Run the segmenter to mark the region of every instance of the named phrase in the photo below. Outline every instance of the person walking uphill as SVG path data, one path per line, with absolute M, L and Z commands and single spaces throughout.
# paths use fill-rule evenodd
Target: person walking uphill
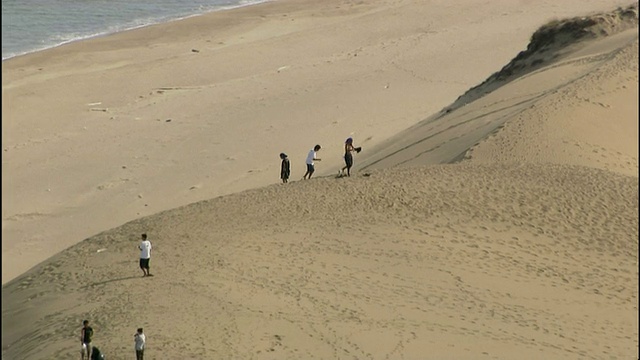
M 347 175 L 345 176 L 350 176 L 350 170 L 353 165 L 353 153 L 354 151 L 358 153 L 361 151 L 361 147 L 354 147 L 353 140 L 350 136 L 345 142 L 345 156 L 344 154 L 345 166 L 341 170 L 338 176 L 344 176 L 344 170 L 347 169 Z
M 281 166 L 281 178 L 283 183 L 287 183 L 290 175 L 290 162 L 286 154 L 281 152 L 280 157 L 282 159 Z
M 315 147 L 309 151 L 308 156 L 307 154 L 306 162 L 307 170 L 303 177 L 303 179 L 310 179 L 315 170 L 314 165 L 314 161 L 321 161 L 321 159 L 317 157 L 317 152 L 321 149 L 321 145 L 315 145 Z
M 82 360 L 85 360 L 85 353 L 87 360 L 91 360 L 92 349 L 91 346 L 93 333 L 93 329 L 89 325 L 89 320 L 83 320 L 83 326 L 81 330 L 81 336 L 82 350 L 81 348 Z
M 134 334 L 135 347 L 136 355 L 136 360 L 143 360 L 143 356 L 146 340 L 145 334 L 143 332 L 143 328 L 138 328 L 136 334 Z
M 150 255 L 152 247 L 150 242 L 147 238 L 147 233 L 141 234 L 142 240 L 139 246 L 140 251 L 141 249 L 140 260 L 140 267 L 143 272 L 143 277 L 150 276 L 154 276 L 150 272 L 149 261 L 150 263 Z

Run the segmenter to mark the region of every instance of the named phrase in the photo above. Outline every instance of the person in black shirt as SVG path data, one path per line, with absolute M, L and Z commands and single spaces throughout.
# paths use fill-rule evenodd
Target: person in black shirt
M 283 183 L 287 183 L 290 175 L 290 162 L 286 154 L 281 152 L 280 157 L 282 159 L 281 166 L 281 178 Z
M 95 346 L 93 346 L 92 348 L 91 359 L 89 360 L 104 360 L 105 358 L 101 351 Z
M 346 176 L 350 176 L 350 170 L 353 165 L 353 152 L 359 153 L 362 148 L 360 147 L 354 147 L 353 140 L 350 136 L 345 142 L 345 153 L 344 158 L 345 162 L 345 166 L 339 171 L 338 176 L 340 177 L 344 176 L 344 170 L 348 170 Z
M 93 329 L 89 325 L 89 321 L 84 319 L 83 323 L 83 327 L 81 331 L 82 353 L 82 360 L 85 360 L 85 352 L 86 354 L 86 359 L 90 360 L 92 352 L 91 351 L 91 345 L 93 333 Z

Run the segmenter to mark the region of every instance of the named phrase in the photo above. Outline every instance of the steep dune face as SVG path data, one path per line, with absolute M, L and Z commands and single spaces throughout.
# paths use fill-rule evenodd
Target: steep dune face
M 553 57 L 562 54 L 563 58 L 528 74 L 532 78 L 539 77 L 548 84 L 549 77 L 564 78 L 566 83 L 553 89 L 552 93 L 534 102 L 529 108 L 506 122 L 502 128 L 495 132 L 465 153 L 464 159 L 482 163 L 513 162 L 574 164 L 614 171 L 619 173 L 638 176 L 638 34 L 638 3 L 630 7 L 607 14 L 552 23 L 540 29 L 532 38 L 532 44 L 527 51 L 528 55 L 520 56 L 487 82 L 505 81 L 501 77 L 511 78 L 513 87 L 517 88 L 522 76 L 512 79 L 519 69 L 526 69 L 521 63 L 537 63 L 538 58 L 561 39 Z M 586 43 L 574 43 L 585 38 L 597 40 Z M 573 46 L 562 47 L 566 43 Z
M 536 32 L 529 47 L 501 70 L 480 85 L 468 91 L 449 107 L 390 139 L 361 161 L 364 168 L 382 168 L 398 165 L 413 165 L 447 163 L 471 159 L 475 161 L 528 162 L 542 162 L 576 164 L 614 170 L 626 174 L 637 174 L 638 54 L 637 4 L 611 13 L 556 22 L 546 25 Z
M 161 359 L 479 359 L 588 359 L 633 358 L 638 356 L 638 193 L 637 158 L 638 32 L 633 27 L 554 49 L 560 56 L 548 58 L 526 71 L 522 68 L 480 86 L 473 101 L 447 109 L 357 156 L 358 173 L 350 178 L 319 177 L 312 180 L 278 184 L 203 201 L 145 217 L 101 233 L 67 249 L 2 287 L 2 359 L 66 359 L 77 355 L 79 323 L 90 318 L 96 331 L 94 342 L 113 360 L 132 356 L 134 329 L 143 326 L 148 337 L 147 357 Z M 139 235 L 146 231 L 153 245 L 151 270 L 156 276 L 143 279 L 137 265 Z M 538 52 L 519 58 L 532 67 Z
M 500 87 L 509 82 L 546 66 L 552 65 L 576 50 L 576 47 L 588 40 L 593 40 L 617 34 L 629 29 L 638 28 L 638 2 L 624 8 L 619 8 L 611 12 L 560 20 L 554 20 L 542 26 L 532 35 L 526 50 L 521 52 L 499 71 L 493 74 L 481 84 L 469 90 L 443 111 L 448 112 Z
M 627 43 L 627 34 L 621 34 L 619 39 L 622 46 L 611 51 L 601 43 L 595 43 L 585 50 L 594 50 L 589 54 L 557 65 L 556 71 L 572 67 L 589 67 L 596 64 L 597 68 L 575 80 L 568 86 L 561 87 L 545 98 L 535 102 L 530 108 L 505 124 L 503 128 L 491 135 L 465 154 L 465 159 L 475 162 L 489 163 L 502 162 L 524 162 L 573 164 L 609 170 L 638 177 L 638 49 L 637 32 L 631 32 L 631 42 Z M 607 59 L 601 64 L 599 59 Z

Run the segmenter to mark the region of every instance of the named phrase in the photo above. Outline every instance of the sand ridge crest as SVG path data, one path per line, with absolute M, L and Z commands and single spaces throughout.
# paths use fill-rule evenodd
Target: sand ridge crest
M 576 46 L 585 41 L 610 36 L 638 26 L 638 2 L 624 8 L 620 7 L 612 11 L 560 20 L 553 20 L 542 26 L 532 35 L 526 49 L 521 52 L 500 70 L 493 74 L 480 84 L 469 89 L 454 102 L 442 110 L 446 113 L 466 104 L 473 100 L 486 94 L 507 83 L 536 70 L 562 60 L 569 53 L 575 51 Z

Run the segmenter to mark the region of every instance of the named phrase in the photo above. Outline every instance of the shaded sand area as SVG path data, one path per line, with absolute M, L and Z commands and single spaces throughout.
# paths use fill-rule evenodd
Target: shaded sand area
M 95 332 L 94 343 L 112 359 L 132 358 L 134 329 L 143 326 L 148 338 L 147 359 L 626 359 L 638 357 L 638 40 L 636 7 L 602 15 L 551 24 L 534 35 L 530 52 L 514 57 L 542 22 L 524 36 L 525 42 L 498 64 L 470 70 L 474 77 L 487 72 L 471 84 L 459 84 L 431 92 L 394 71 L 399 87 L 398 98 L 359 103 L 354 91 L 369 80 L 369 95 L 394 89 L 393 83 L 374 92 L 372 85 L 385 77 L 384 72 L 359 83 L 358 65 L 344 72 L 344 82 L 317 84 L 309 79 L 321 73 L 299 71 L 319 106 L 307 110 L 305 131 L 293 130 L 285 117 L 272 132 L 275 140 L 283 130 L 299 148 L 301 163 L 309 146 L 306 132 L 315 130 L 320 141 L 336 138 L 336 150 L 327 145 L 319 178 L 257 188 L 218 197 L 139 218 L 75 244 L 2 286 L 3 359 L 67 359 L 79 355 L 78 333 L 82 319 L 91 319 Z M 366 151 L 356 157 L 357 174 L 349 178 L 335 178 L 343 135 L 354 124 L 370 130 L 371 140 L 362 142 Z M 354 8 L 350 19 L 389 19 L 391 7 L 415 20 L 428 13 L 423 4 L 381 2 Z M 193 135 L 199 112 L 221 103 L 211 102 L 185 109 L 193 121 L 177 134 L 193 139 L 176 151 L 174 161 L 200 145 L 199 151 L 212 151 L 203 143 L 212 132 Z M 362 116 L 366 107 L 376 116 L 350 119 L 350 125 L 329 123 L 324 102 L 342 95 Z M 266 170 L 244 175 L 237 169 L 228 172 L 239 176 L 215 191 L 230 192 L 268 182 L 278 174 L 278 160 Z M 165 179 L 130 180 L 122 184 L 168 181 L 161 195 L 171 204 L 179 171 L 156 158 L 134 163 L 148 171 L 164 166 Z M 244 154 L 243 142 L 264 142 L 265 152 L 279 153 L 255 122 L 243 138 L 220 132 L 234 142 L 227 154 Z M 150 267 L 155 276 L 143 279 L 137 265 L 139 235 L 146 231 L 154 247 Z M 398 42 L 406 47 L 395 55 L 416 66 L 430 55 L 418 50 L 421 43 Z M 599 2 L 568 3 L 556 6 L 574 15 Z M 422 108 L 401 97 L 419 89 L 421 98 L 437 99 Z M 465 8 L 442 3 L 452 22 Z M 284 102 L 265 100 L 263 113 L 278 114 L 275 108 Z M 133 122 L 127 128 L 133 141 L 146 128 Z M 169 100 L 146 105 L 146 110 L 173 106 Z M 204 100 L 211 92 L 190 91 L 188 98 Z M 411 21 L 394 23 L 410 37 Z M 120 116 L 134 116 L 134 103 L 124 106 Z M 230 109 L 242 101 L 222 92 Z M 290 6 L 293 13 L 297 2 L 266 5 L 265 9 Z M 208 167 L 201 158 L 179 166 Z M 112 197 L 122 196 L 127 188 L 110 187 Z M 348 23 L 336 20 L 331 29 L 337 33 Z M 259 150 L 253 161 L 275 157 Z M 473 66 L 460 58 L 458 72 Z M 406 131 L 388 139 L 388 135 L 405 127 Z M 355 140 L 366 139 L 358 127 Z M 445 65 L 431 75 L 450 71 Z M 584 35 L 565 38 L 575 30 Z M 167 91 L 175 99 L 187 96 Z M 179 124 L 162 120 L 158 126 Z M 302 112 L 303 101 L 292 106 Z M 238 113 L 256 108 L 235 108 Z M 258 77 L 271 86 L 281 86 Z
M 343 139 L 352 135 L 367 155 L 385 139 L 449 105 L 466 90 L 482 82 L 527 46 L 528 39 L 537 28 L 551 20 L 629 4 L 625 1 L 597 0 L 535 1 L 412 1 L 283 0 L 79 42 L 2 62 L 2 280 L 4 284 L 46 258 L 97 233 L 141 217 L 198 201 L 278 182 L 280 152 L 288 153 L 292 162 L 292 179 L 300 179 L 305 171 L 304 159 L 308 150 L 316 144 L 323 144 L 318 175 L 334 173 L 341 164 Z

